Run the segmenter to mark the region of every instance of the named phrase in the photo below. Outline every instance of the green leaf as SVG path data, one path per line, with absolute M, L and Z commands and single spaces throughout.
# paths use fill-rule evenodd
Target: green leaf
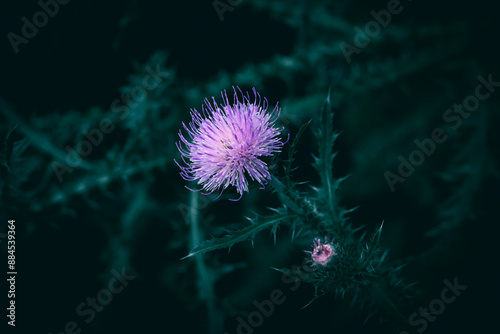
M 193 248 L 188 255 L 182 258 L 181 260 L 196 255 L 223 248 L 231 248 L 234 244 L 253 238 L 255 234 L 265 229 L 274 227 L 284 221 L 292 219 L 296 216 L 294 215 L 289 215 L 275 214 L 275 215 L 264 217 L 258 217 L 252 220 L 252 224 L 239 230 L 229 232 L 229 235 L 219 238 L 215 238 L 203 242 Z
M 313 165 L 317 170 L 320 176 L 323 189 L 324 189 L 323 194 L 327 204 L 332 208 L 337 202 L 335 198 L 335 191 L 338 185 L 335 181 L 332 171 L 333 167 L 333 161 L 336 155 L 333 151 L 333 146 L 338 135 L 340 135 L 333 130 L 333 113 L 329 91 L 327 98 L 324 103 L 321 114 L 319 127 L 315 134 L 319 144 L 319 152 L 318 157 L 314 156 L 314 161 Z

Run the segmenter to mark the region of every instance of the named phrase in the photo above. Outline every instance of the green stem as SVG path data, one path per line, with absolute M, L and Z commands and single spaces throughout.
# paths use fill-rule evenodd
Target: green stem
M 208 314 L 208 320 L 210 324 L 210 334 L 220 334 L 223 330 L 223 319 L 215 304 L 215 294 L 213 288 L 213 276 L 209 274 L 209 269 L 204 262 L 202 254 L 196 254 L 195 259 L 200 281 L 199 282 L 200 294 L 205 298 Z M 192 191 L 190 199 L 191 203 L 189 212 L 191 228 L 192 246 L 193 247 L 201 242 L 201 235 L 199 227 L 199 219 L 198 192 Z

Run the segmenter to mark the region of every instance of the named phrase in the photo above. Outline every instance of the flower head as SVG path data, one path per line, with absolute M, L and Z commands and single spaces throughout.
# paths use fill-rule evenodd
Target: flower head
M 248 93 L 244 95 L 241 91 L 242 101 L 238 100 L 236 89 L 234 89 L 234 102 L 230 106 L 225 90 L 222 95 L 223 104 L 219 106 L 213 97 L 213 104 L 206 99 L 201 114 L 195 109 L 191 109 L 192 120 L 187 127 L 183 122 L 183 126 L 192 140 L 188 141 L 179 130 L 180 141 L 177 146 L 182 155 L 182 159 L 186 166 L 182 166 L 177 163 L 181 170 L 181 176 L 188 181 L 197 180 L 203 191 L 209 194 L 218 189 L 222 191 L 230 186 L 235 186 L 238 193 L 242 196 L 244 191 L 248 192 L 248 184 L 247 175 L 253 180 L 264 186 L 271 177 L 267 165 L 259 157 L 268 156 L 281 151 L 283 144 L 279 137 L 281 129 L 275 128 L 274 124 L 279 116 L 280 110 L 277 105 L 271 113 L 267 112 L 268 104 L 266 98 L 261 105 L 260 95 L 253 89 L 255 100 L 251 102 Z
M 311 255 L 311 260 L 312 266 L 321 265 L 326 266 L 331 260 L 333 256 L 337 255 L 333 242 L 329 243 L 328 244 L 327 239 L 325 236 L 325 241 L 322 245 L 320 238 L 315 238 L 313 244 L 313 251 L 304 251 Z

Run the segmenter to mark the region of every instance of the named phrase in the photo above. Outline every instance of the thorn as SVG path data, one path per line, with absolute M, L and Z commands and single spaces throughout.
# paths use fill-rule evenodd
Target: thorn
M 178 260 L 181 261 L 188 258 L 193 256 L 195 254 L 193 253 L 189 253 L 189 254 L 185 256 Z
M 347 212 L 345 213 L 350 213 L 358 209 L 360 206 L 356 206 L 354 207 L 353 207 L 350 209 L 344 210 Z
M 314 297 L 313 299 L 306 304 L 306 305 L 301 308 L 302 309 L 303 309 L 309 306 L 315 299 Z

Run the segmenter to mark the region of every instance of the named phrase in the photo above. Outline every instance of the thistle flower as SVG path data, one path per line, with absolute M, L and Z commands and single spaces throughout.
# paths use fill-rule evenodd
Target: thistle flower
M 213 104 L 205 98 L 205 104 L 202 108 L 202 114 L 195 109 L 191 109 L 192 120 L 187 127 L 183 122 L 184 127 L 192 141 L 185 139 L 180 129 L 179 136 L 181 141 L 176 144 L 182 155 L 182 159 L 186 166 L 182 166 L 176 161 L 181 170 L 180 174 L 185 180 L 192 181 L 197 180 L 205 195 L 210 194 L 217 189 L 221 189 L 221 194 L 228 186 L 235 186 L 241 198 L 244 192 L 248 192 L 248 184 L 247 175 L 253 180 L 264 186 L 271 177 L 267 165 L 259 157 L 270 156 L 280 151 L 284 143 L 278 137 L 281 130 L 273 126 L 280 114 L 278 103 L 272 112 L 267 113 L 268 103 L 266 98 L 262 103 L 260 95 L 253 89 L 255 98 L 252 104 L 248 94 L 244 95 L 241 91 L 242 101 L 238 100 L 237 92 L 234 88 L 234 102 L 230 105 L 225 91 L 221 93 L 223 104 L 219 106 L 213 97 Z
M 325 241 L 322 245 L 320 238 L 315 238 L 313 242 L 313 251 L 304 251 L 311 255 L 311 260 L 312 266 L 321 265 L 326 266 L 337 253 L 335 252 L 335 248 L 333 244 L 333 239 L 329 244 L 325 235 Z

